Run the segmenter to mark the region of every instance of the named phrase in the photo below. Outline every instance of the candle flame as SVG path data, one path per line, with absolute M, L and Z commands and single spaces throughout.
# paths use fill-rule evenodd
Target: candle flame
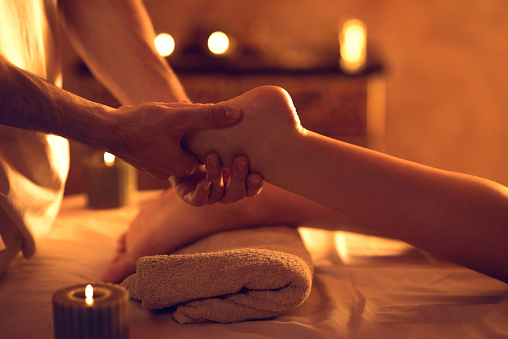
M 93 288 L 91 284 L 88 284 L 85 289 L 85 295 L 86 299 L 85 300 L 86 304 L 90 306 L 91 305 L 93 304 Z
M 208 47 L 209 49 L 212 53 L 218 55 L 222 55 L 229 51 L 228 50 L 230 46 L 230 42 L 229 38 L 225 33 L 220 31 L 216 31 L 209 36 L 208 43 Z
M 155 39 L 155 45 L 158 52 L 163 58 L 172 54 L 175 48 L 175 42 L 174 38 L 170 35 L 166 33 L 160 33 Z
M 93 288 L 91 284 L 88 284 L 85 289 L 85 297 L 88 298 L 93 298 Z
M 104 163 L 109 167 L 114 165 L 115 160 L 115 156 L 113 154 L 106 152 L 104 154 Z
M 355 19 L 349 19 L 343 25 L 339 36 L 341 60 L 341 65 L 344 71 L 350 73 L 356 73 L 360 71 L 365 67 L 366 59 L 366 26 L 361 20 Z

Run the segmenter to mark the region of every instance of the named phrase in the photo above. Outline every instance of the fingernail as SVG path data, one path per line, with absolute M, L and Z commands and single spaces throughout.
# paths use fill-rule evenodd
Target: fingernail
M 246 169 L 247 165 L 247 161 L 243 159 L 239 159 L 241 160 L 237 160 L 236 165 L 237 169 L 240 171 L 242 171 Z
M 237 107 L 226 107 L 226 118 L 229 120 L 237 120 L 240 116 L 241 112 L 239 108 Z
M 219 160 L 217 156 L 211 156 L 209 160 L 209 163 L 211 167 L 215 169 L 219 167 Z
M 262 181 L 257 177 L 253 177 L 249 179 L 249 183 L 254 186 L 256 186 Z

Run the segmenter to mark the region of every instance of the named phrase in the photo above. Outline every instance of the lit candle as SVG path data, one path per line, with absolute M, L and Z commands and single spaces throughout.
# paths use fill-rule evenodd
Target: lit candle
M 93 305 L 94 300 L 93 299 L 93 288 L 91 284 L 87 284 L 85 290 L 85 300 L 86 304 L 90 306 Z
M 122 160 L 107 152 L 98 152 L 91 155 L 84 160 L 84 171 L 85 191 L 88 197 L 88 206 L 97 209 L 115 208 L 123 206 L 129 203 L 137 186 L 136 170 Z
M 72 339 L 76 338 L 87 339 L 124 339 L 129 338 L 128 319 L 128 293 L 122 286 L 113 284 L 97 283 L 92 284 L 84 284 L 62 288 L 53 294 L 54 339 Z
M 175 46 L 175 42 L 174 38 L 170 35 L 166 33 L 162 33 L 158 35 L 157 36 L 154 41 L 156 49 L 160 56 L 165 57 L 170 55 L 174 52 Z
M 367 47 L 366 46 L 366 26 L 361 20 L 355 19 L 350 19 L 345 22 L 339 30 L 340 56 L 340 65 L 343 71 L 347 73 L 358 73 L 364 69 L 366 62 Z
M 209 35 L 207 42 L 208 50 L 215 56 L 221 57 L 225 56 L 230 55 L 234 52 L 235 46 L 236 44 L 234 39 L 230 37 L 225 33 L 221 31 L 216 31 Z
M 115 161 L 115 156 L 113 154 L 106 152 L 105 151 L 103 157 L 105 165 L 108 167 L 112 167 L 114 165 Z

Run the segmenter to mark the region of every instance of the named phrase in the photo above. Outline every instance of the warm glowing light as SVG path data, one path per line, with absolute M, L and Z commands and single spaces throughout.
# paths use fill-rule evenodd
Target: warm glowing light
M 209 49 L 213 54 L 220 55 L 227 53 L 230 46 L 230 42 L 229 38 L 225 33 L 218 31 L 216 31 L 209 36 L 208 41 L 208 47 Z
M 93 288 L 91 284 L 87 284 L 86 288 L 85 289 L 85 297 L 88 298 L 93 298 Z
M 372 258 L 386 258 L 404 255 L 408 255 L 409 251 L 418 251 L 410 245 L 402 241 L 359 234 L 342 231 L 338 232 L 335 232 L 335 245 L 337 253 L 341 260 L 346 264 L 355 264 L 367 260 L 372 260 Z
M 160 33 L 155 39 L 155 46 L 159 54 L 163 57 L 164 57 L 168 56 L 172 54 L 175 48 L 175 43 L 174 38 L 170 35 L 166 33 Z
M 88 284 L 85 289 L 85 301 L 87 304 L 88 305 L 92 305 L 93 303 L 93 288 L 91 284 Z
M 106 152 L 104 154 L 104 163 L 109 167 L 114 165 L 115 160 L 115 156 L 113 154 Z
M 0 251 L 2 251 L 7 248 L 3 240 L 1 234 L 0 236 Z
M 365 67 L 366 59 L 366 26 L 361 20 L 355 19 L 351 19 L 346 21 L 343 25 L 339 35 L 340 49 L 340 53 L 341 57 L 340 64 L 344 71 L 350 73 L 356 73 L 360 71 Z

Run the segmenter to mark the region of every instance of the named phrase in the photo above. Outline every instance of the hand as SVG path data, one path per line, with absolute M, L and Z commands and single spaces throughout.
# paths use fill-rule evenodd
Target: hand
M 144 104 L 118 109 L 112 113 L 119 131 L 112 133 L 107 150 L 135 167 L 151 174 L 160 179 L 166 179 L 172 175 L 190 175 L 198 168 L 198 163 L 194 156 L 184 150 L 181 146 L 181 141 L 185 133 L 194 129 L 210 129 L 223 127 L 236 122 L 241 116 L 240 108 L 224 105 L 177 103 L 144 103 Z
M 219 201 L 223 203 L 231 203 L 243 199 L 245 196 L 250 197 L 259 194 L 263 185 L 262 177 L 256 173 L 249 173 L 249 163 L 247 158 L 243 156 L 239 156 L 234 159 L 232 168 L 230 173 L 222 168 L 219 155 L 215 153 L 211 153 L 207 155 L 204 166 L 205 170 L 201 167 L 199 171 L 189 176 L 171 177 L 170 181 L 178 195 L 185 201 L 190 204 L 196 206 L 200 206 L 206 204 L 211 204 Z

